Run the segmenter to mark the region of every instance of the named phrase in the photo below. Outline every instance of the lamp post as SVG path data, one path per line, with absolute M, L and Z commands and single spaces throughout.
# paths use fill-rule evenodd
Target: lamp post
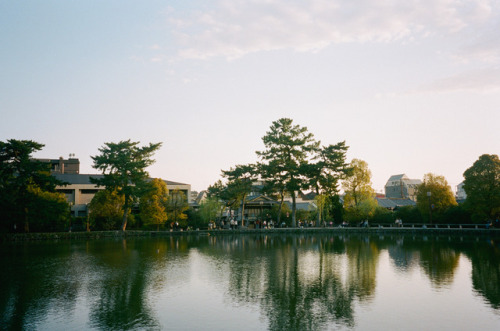
M 431 196 L 431 192 L 429 191 L 428 190 L 427 194 L 429 202 L 429 209 L 430 221 L 431 226 L 432 224 L 432 211 Z

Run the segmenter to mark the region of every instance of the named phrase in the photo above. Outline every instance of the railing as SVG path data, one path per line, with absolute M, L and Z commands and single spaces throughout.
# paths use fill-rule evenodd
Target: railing
M 372 223 L 369 227 L 390 228 L 433 228 L 446 229 L 446 228 L 453 229 L 483 229 L 494 228 L 488 224 L 438 224 L 416 223 L 404 223 L 399 226 L 395 224 L 384 224 Z

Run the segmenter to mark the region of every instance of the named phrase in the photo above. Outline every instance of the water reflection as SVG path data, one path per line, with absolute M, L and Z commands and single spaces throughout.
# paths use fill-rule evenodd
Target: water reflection
M 65 329 L 69 328 L 118 330 L 133 329 L 162 329 L 183 326 L 189 330 L 186 317 L 219 320 L 221 324 L 212 328 L 223 328 L 232 309 L 257 310 L 257 318 L 270 330 L 310 330 L 339 328 L 354 329 L 358 319 L 356 308 L 359 304 L 371 305 L 377 297 L 377 280 L 382 252 L 388 256 L 394 273 L 402 276 L 418 269 L 436 290 L 446 291 L 453 283 L 460 266 L 460 258 L 466 257 L 472 265 L 471 287 L 498 315 L 500 307 L 500 246 L 498 241 L 474 238 L 405 236 L 301 235 L 286 236 L 274 234 L 248 236 L 232 235 L 210 236 L 189 236 L 148 239 L 109 240 L 82 242 L 3 244 L 0 248 L 0 324 L 3 329 Z M 198 300 L 201 306 L 210 306 L 218 293 L 225 298 L 223 309 L 214 309 L 206 316 L 203 311 L 192 311 L 196 305 L 189 303 Z M 180 296 L 191 287 L 191 299 Z M 247 320 L 248 328 L 260 326 Z M 202 280 L 203 286 L 194 288 Z

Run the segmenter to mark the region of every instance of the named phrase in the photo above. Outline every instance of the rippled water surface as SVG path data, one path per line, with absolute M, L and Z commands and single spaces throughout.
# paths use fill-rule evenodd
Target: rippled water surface
M 256 235 L 186 236 L 146 239 L 75 241 L 11 244 L 0 244 L 0 330 L 267 330 L 500 330 L 500 242 L 491 239 L 470 237 L 378 236 L 358 235 L 273 235 Z

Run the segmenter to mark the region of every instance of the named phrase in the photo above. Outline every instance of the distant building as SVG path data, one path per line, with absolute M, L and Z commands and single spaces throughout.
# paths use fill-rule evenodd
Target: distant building
M 92 183 L 89 178 L 102 178 L 103 174 L 79 174 L 80 163 L 78 159 L 72 158 L 66 160 L 61 157 L 57 160 L 53 159 L 36 159 L 39 161 L 51 164 L 51 174 L 59 180 L 68 184 L 55 187 L 57 191 L 65 194 L 67 202 L 70 203 L 72 215 L 77 216 L 86 216 L 88 212 L 87 206 L 93 198 L 97 192 L 106 189 L 103 187 L 99 187 Z M 191 190 L 191 185 L 187 184 L 164 180 L 170 195 L 175 189 L 184 193 L 190 204 L 192 199 Z
M 386 198 L 393 199 L 408 199 L 416 201 L 417 188 L 423 182 L 418 179 L 412 179 L 408 178 L 404 173 L 399 175 L 395 175 L 390 177 L 385 186 L 385 194 Z
M 465 201 L 467 197 L 467 195 L 463 187 L 464 185 L 464 183 L 463 182 L 458 185 L 457 184 L 456 195 L 456 201 L 459 203 L 461 203 Z
M 79 159 L 74 158 L 64 159 L 61 157 L 58 159 L 35 159 L 41 162 L 50 164 L 50 169 L 51 173 L 68 174 L 78 174 L 80 169 L 80 164 Z

